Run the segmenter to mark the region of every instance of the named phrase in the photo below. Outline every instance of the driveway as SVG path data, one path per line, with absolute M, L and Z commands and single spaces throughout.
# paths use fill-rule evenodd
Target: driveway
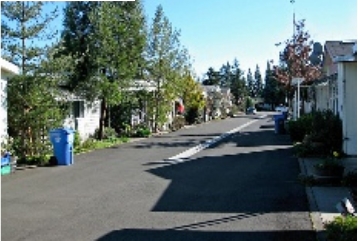
M 273 124 L 270 118 L 260 119 L 242 130 L 210 148 L 204 150 L 177 164 L 164 164 L 163 161 L 207 140 L 252 121 L 252 117 L 242 117 L 216 121 L 180 131 L 74 157 L 75 165 L 68 167 L 39 168 L 32 170 L 20 171 L 12 175 L 2 177 L 2 240 L 314 240 L 304 188 L 297 183 L 297 177 L 299 170 L 297 160 L 292 157 L 287 136 L 276 136 L 273 131 Z

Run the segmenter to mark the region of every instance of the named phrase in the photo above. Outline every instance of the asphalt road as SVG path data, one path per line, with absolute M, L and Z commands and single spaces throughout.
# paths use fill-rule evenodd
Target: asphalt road
M 299 170 L 297 159 L 292 158 L 288 137 L 283 135 L 275 135 L 273 131 L 273 123 L 270 118 L 260 119 L 237 133 L 177 164 L 165 164 L 164 160 L 214 137 L 252 121 L 254 117 L 243 116 L 220 121 L 216 121 L 180 131 L 82 155 L 76 156 L 74 165 L 70 167 L 52 167 L 21 171 L 1 178 L 2 184 L 2 217 L 1 240 L 78 240 L 96 240 L 100 241 L 115 240 L 244 240 L 264 241 L 269 240 L 315 240 L 304 188 L 296 181 Z

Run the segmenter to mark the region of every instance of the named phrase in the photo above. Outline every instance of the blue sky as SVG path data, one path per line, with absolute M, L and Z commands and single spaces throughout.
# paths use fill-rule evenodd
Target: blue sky
M 306 19 L 306 28 L 309 32 L 313 40 L 323 43 L 327 40 L 357 39 L 357 0 L 296 0 L 293 6 L 289 0 L 205 0 L 144 0 L 145 11 L 148 17 L 152 18 L 157 5 L 161 4 L 166 15 L 175 27 L 181 30 L 181 41 L 189 50 L 195 61 L 194 66 L 199 78 L 211 66 L 218 70 L 222 64 L 237 58 L 242 69 L 246 72 L 248 68 L 254 69 L 257 63 L 263 75 L 266 68 L 266 62 L 270 59 L 277 60 L 278 54 L 281 48 L 274 45 L 291 37 L 293 32 L 292 20 L 293 10 L 295 10 L 296 19 Z
M 257 63 L 263 75 L 266 68 L 266 61 L 272 59 L 276 62 L 281 48 L 274 45 L 291 37 L 293 32 L 292 19 L 293 11 L 295 11 L 296 19 L 306 19 L 306 28 L 311 35 L 312 39 L 323 44 L 328 40 L 344 40 L 357 38 L 357 0 L 297 0 L 292 5 L 289 0 L 179 0 L 143 0 L 145 13 L 150 24 L 158 4 L 162 5 L 165 13 L 174 27 L 181 31 L 181 43 L 187 47 L 194 61 L 193 65 L 196 73 L 200 79 L 210 66 L 217 70 L 227 61 L 232 62 L 236 57 L 246 74 L 249 67 L 254 70 Z M 56 26 L 62 26 L 59 20 Z

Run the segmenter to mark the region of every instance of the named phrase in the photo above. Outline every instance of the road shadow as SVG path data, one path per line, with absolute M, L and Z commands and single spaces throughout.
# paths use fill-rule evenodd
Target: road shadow
M 147 170 L 149 173 L 165 179 L 171 180 L 171 183 L 153 207 L 152 212 L 188 212 L 251 213 L 284 212 L 304 212 L 309 211 L 304 187 L 299 183 L 297 178 L 300 171 L 297 159 L 293 157 L 289 137 L 285 135 L 275 135 L 272 130 L 260 130 L 258 131 L 237 133 L 215 145 L 235 144 L 230 150 L 235 150 L 234 154 L 201 156 L 183 161 L 176 164 L 161 166 Z
M 315 241 L 315 231 L 300 230 L 278 231 L 243 231 L 239 232 L 227 231 L 217 231 L 173 230 L 172 229 L 166 230 L 144 229 L 125 229 L 121 230 L 115 230 L 97 239 L 97 241 L 169 241 L 228 241 L 269 241 L 267 240 L 276 241 Z
M 287 150 L 282 150 L 257 152 L 246 154 L 228 155 L 212 157 L 204 157 L 172 165 L 169 165 L 151 169 L 148 172 L 165 179 L 172 181 L 151 210 L 155 212 L 203 212 L 226 213 L 240 213 L 244 212 L 255 213 L 280 212 L 304 212 L 309 211 L 306 201 L 305 191 L 303 186 L 299 184 L 297 178 L 299 171 L 297 162 L 287 157 Z

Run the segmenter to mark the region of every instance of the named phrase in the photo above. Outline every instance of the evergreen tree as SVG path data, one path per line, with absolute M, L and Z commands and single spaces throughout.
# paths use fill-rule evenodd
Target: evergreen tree
M 279 104 L 284 103 L 285 95 L 284 85 L 278 82 L 277 81 L 274 70 L 271 67 L 269 62 L 267 62 L 267 66 L 265 74 L 265 86 L 263 90 L 263 96 L 265 103 L 267 103 L 271 105 L 271 109 L 273 110 L 274 106 Z
M 47 136 L 50 129 L 61 125 L 64 116 L 56 99 L 59 95 L 56 93 L 58 80 L 55 76 L 55 71 L 58 71 L 61 67 L 59 62 L 53 62 L 50 69 L 47 63 L 51 60 L 53 51 L 47 44 L 53 40 L 55 33 L 49 29 L 49 25 L 56 16 L 57 12 L 56 7 L 51 14 L 44 14 L 44 8 L 47 3 L 43 2 L 1 2 L 2 28 L 2 57 L 19 66 L 21 74 L 9 79 L 7 88 L 8 96 L 8 107 L 9 133 L 15 140 L 18 144 L 15 151 L 20 158 L 23 157 L 37 155 L 44 155 L 49 153 L 47 139 L 43 136 Z M 37 44 L 41 41 L 47 41 L 45 46 Z
M 148 44 L 146 54 L 148 63 L 147 65 L 149 77 L 156 82 L 156 90 L 154 96 L 153 116 L 154 118 L 154 131 L 158 131 L 159 127 L 167 121 L 167 114 L 171 108 L 171 103 L 179 92 L 178 86 L 180 86 L 179 82 L 182 77 L 183 71 L 189 67 L 189 56 L 186 49 L 182 47 L 179 40 L 180 34 L 177 30 L 173 28 L 169 20 L 165 15 L 164 11 L 161 5 L 159 5 L 156 10 L 155 15 L 148 34 Z
M 259 67 L 260 66 L 256 65 L 256 69 L 254 74 L 255 82 L 254 86 L 255 92 L 255 96 L 258 97 L 262 97 L 263 87 L 263 83 L 262 78 Z
M 99 2 L 85 1 L 75 1 L 71 2 L 67 2 L 64 11 L 64 15 L 62 37 L 61 50 L 59 54 L 62 56 L 69 56 L 75 60 L 73 64 L 74 69 L 69 74 L 69 80 L 66 84 L 68 89 L 71 91 L 75 91 L 81 83 L 86 83 L 97 71 L 97 67 L 94 59 L 92 55 L 91 37 L 94 33 L 94 25 L 91 24 L 90 15 L 99 5 Z
M 231 85 L 232 77 L 231 68 L 232 68 L 228 61 L 226 64 L 221 67 L 220 72 L 220 86 L 223 87 L 229 87 Z
M 246 78 L 247 83 L 248 93 L 250 97 L 254 98 L 256 94 L 255 89 L 255 82 L 250 68 L 248 69 L 247 80 Z
M 72 90 L 79 95 L 83 95 L 86 99 L 91 100 L 97 99 L 101 100 L 101 111 L 98 138 L 102 140 L 105 121 L 107 115 L 108 105 L 118 104 L 123 98 L 123 91 L 130 86 L 130 83 L 138 73 L 139 66 L 143 63 L 143 54 L 145 46 L 145 37 L 146 39 L 144 16 L 140 0 L 134 2 L 85 2 L 81 3 L 71 2 L 67 4 L 64 24 L 65 28 L 63 33 L 64 39 L 65 53 L 72 56 L 76 61 L 76 70 L 73 74 L 69 85 Z M 78 45 L 83 46 L 77 49 Z
M 233 96 L 234 96 L 234 100 L 235 104 L 239 104 L 243 102 L 242 101 L 247 94 L 246 82 L 245 80 L 243 71 L 240 69 L 238 60 L 236 59 L 234 59 L 234 60 L 231 71 L 232 73 L 232 78 L 230 86 L 230 90 Z
M 203 85 L 220 85 L 221 80 L 219 72 L 214 70 L 214 68 L 210 67 L 207 72 L 206 74 L 207 78 L 203 81 Z

